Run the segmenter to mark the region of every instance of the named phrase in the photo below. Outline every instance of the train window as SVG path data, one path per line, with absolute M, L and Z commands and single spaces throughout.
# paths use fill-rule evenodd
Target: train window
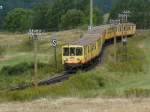
M 63 52 L 63 56 L 69 56 L 69 48 L 64 48 Z
M 96 45 L 94 45 L 94 50 L 96 50 Z
M 77 47 L 76 50 L 76 56 L 81 56 L 83 51 L 82 52 L 82 47 Z
M 86 56 L 87 52 L 87 47 L 84 47 L 84 53 Z
M 90 47 L 88 45 L 88 54 L 90 51 Z
M 71 47 L 70 50 L 70 56 L 75 56 L 75 48 Z

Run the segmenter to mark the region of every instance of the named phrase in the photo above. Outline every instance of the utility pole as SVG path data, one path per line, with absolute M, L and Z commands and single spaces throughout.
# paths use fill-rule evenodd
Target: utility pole
M 125 18 L 124 20 L 125 15 L 124 14 L 120 14 L 118 15 L 120 20 L 122 24 L 120 25 L 122 25 L 121 28 L 122 35 L 121 38 L 123 41 L 124 35 L 124 24 L 125 20 L 124 22 Z
M 90 31 L 93 27 L 93 0 L 90 0 Z
M 122 31 L 122 41 L 124 54 L 123 55 L 123 60 L 126 60 L 127 62 L 127 30 L 128 29 L 124 28 L 124 23 L 127 23 L 128 21 L 128 16 L 130 13 L 130 11 L 123 11 L 123 13 L 121 14 L 119 14 L 119 18 L 121 18 L 122 24 L 122 29 L 121 27 Z M 125 37 L 125 38 L 124 39 L 124 37 Z
M 34 55 L 33 53 L 34 57 L 33 55 L 34 59 L 34 75 L 32 80 L 33 80 L 34 87 L 35 86 L 37 86 L 37 81 L 38 69 L 38 65 L 37 54 L 37 50 L 38 44 L 37 46 L 38 38 L 41 34 L 41 30 L 35 30 L 31 29 L 33 30 L 30 29 L 28 33 L 31 38 L 32 38 L 34 45 L 34 53 L 33 51 Z
M 127 53 L 127 40 L 128 42 L 127 33 L 127 29 L 125 27 L 124 31 L 125 29 L 125 39 L 123 41 L 124 50 L 125 54 L 124 53 L 125 61 L 129 60 L 126 58 L 128 58 Z M 127 24 L 128 20 L 128 17 L 131 12 L 127 10 L 123 12 L 123 13 L 125 17 L 125 21 Z
M 117 34 L 116 36 L 117 29 L 114 29 L 114 61 L 117 62 Z M 113 27 L 114 26 L 119 24 L 120 22 L 120 20 L 110 20 L 111 27 Z M 114 27 L 114 28 L 115 28 L 116 27 Z

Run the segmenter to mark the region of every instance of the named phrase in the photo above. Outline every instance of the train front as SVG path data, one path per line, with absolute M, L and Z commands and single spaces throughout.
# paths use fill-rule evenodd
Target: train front
M 82 65 L 84 58 L 84 50 L 82 46 L 72 45 L 65 45 L 67 46 L 63 46 L 62 49 L 62 64 L 64 65 L 64 69 L 67 71 L 71 71 L 69 72 L 74 71 L 75 71 L 80 68 L 82 67 Z

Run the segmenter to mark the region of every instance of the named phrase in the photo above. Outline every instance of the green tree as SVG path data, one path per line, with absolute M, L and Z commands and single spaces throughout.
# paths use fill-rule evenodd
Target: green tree
M 72 0 L 56 0 L 53 5 L 52 8 L 52 9 L 49 14 L 49 23 L 48 24 L 50 29 L 59 30 L 59 26 L 61 22 L 61 16 L 64 15 L 67 11 L 68 10 L 72 8 Z
M 51 28 L 55 28 L 59 30 L 59 28 L 63 29 L 62 26 L 63 28 L 64 24 L 67 24 L 64 22 L 67 21 L 69 21 L 69 19 L 65 20 L 63 19 L 68 18 L 68 11 L 73 9 L 73 10 L 75 9 L 79 11 L 79 10 L 83 13 L 84 17 L 83 18 L 83 22 L 84 24 L 88 25 L 89 23 L 89 14 L 90 0 L 56 0 L 53 5 L 52 8 L 49 18 L 49 27 Z M 97 7 L 96 9 L 95 7 L 94 12 L 94 24 L 97 25 L 101 23 L 102 23 L 102 14 Z M 65 25 L 66 26 L 64 27 L 69 27 L 73 25 L 72 24 L 71 21 L 70 23 L 68 22 L 68 24 L 67 26 Z M 79 26 L 79 24 L 83 24 L 81 23 L 80 23 L 75 26 Z M 78 18 L 77 20 L 73 20 L 75 21 L 79 21 Z M 75 12 L 76 12 L 77 15 L 77 11 L 72 11 Z M 69 24 L 70 24 L 71 24 L 70 26 Z
M 8 13 L 5 19 L 4 24 L 4 28 L 9 31 L 15 32 L 16 31 L 22 32 L 28 30 L 30 27 L 31 29 L 32 23 L 32 11 L 27 9 L 19 8 L 15 8 L 17 9 L 14 9 L 9 12 Z
M 96 25 L 100 25 L 103 21 L 103 16 L 101 12 L 98 8 L 94 8 L 93 19 L 93 24 Z M 84 20 L 84 24 L 85 24 L 89 25 L 90 19 L 90 10 L 87 6 L 87 8 L 84 13 L 85 13 Z
M 72 10 L 69 10 L 65 13 L 67 14 L 64 14 L 61 18 L 60 28 L 65 29 L 67 29 L 74 28 L 83 24 L 83 19 L 84 15 L 82 11 L 74 9 L 70 9 Z
M 120 0 L 112 10 L 110 14 L 110 18 L 114 18 L 113 19 L 117 18 L 118 14 L 119 13 L 123 12 L 125 10 L 130 10 L 131 13 L 129 19 L 130 22 L 134 22 L 137 26 L 139 28 L 150 28 L 150 1 L 148 0 Z
M 50 10 L 51 12 L 51 5 L 47 3 L 49 2 L 44 2 L 44 3 L 39 4 L 33 8 L 34 13 L 33 16 L 33 28 L 40 29 L 48 29 L 48 24 L 50 20 L 49 21 L 49 17 L 51 13 Z

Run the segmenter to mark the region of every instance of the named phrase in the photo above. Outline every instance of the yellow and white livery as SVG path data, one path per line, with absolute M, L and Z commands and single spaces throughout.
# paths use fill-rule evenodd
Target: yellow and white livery
M 97 61 L 96 59 L 98 58 L 101 53 L 104 42 L 111 39 L 115 38 L 119 38 L 123 36 L 131 36 L 135 34 L 136 30 L 136 25 L 132 23 L 121 23 L 123 24 L 111 25 L 111 24 L 99 26 L 94 27 L 93 29 L 84 34 L 84 36 L 80 39 L 76 41 L 63 46 L 62 47 L 62 63 L 64 66 L 66 71 L 67 70 L 73 70 L 73 69 L 85 67 L 92 63 L 93 61 Z

